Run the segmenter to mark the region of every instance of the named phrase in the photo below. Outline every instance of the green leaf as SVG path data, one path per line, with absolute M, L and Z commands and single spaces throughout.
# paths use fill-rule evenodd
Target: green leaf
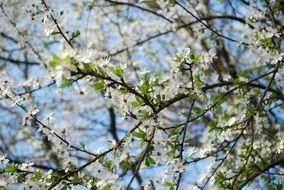
M 97 66 L 98 71 L 103 77 L 107 77 L 107 74 L 103 67 L 99 66 Z
M 196 92 L 190 91 L 188 95 L 190 98 L 198 100 L 199 99 L 201 98 L 195 93 Z
M 124 95 L 125 94 L 127 94 L 129 92 L 128 89 L 127 89 L 123 87 L 122 87 L 118 89 L 119 92 Z
M 42 175 L 40 171 L 39 170 L 35 170 L 33 175 L 31 179 L 34 181 L 39 181 L 41 179 Z
M 101 80 L 91 85 L 91 87 L 95 89 L 97 91 L 101 91 L 105 89 L 105 84 L 103 80 Z
M 18 183 L 22 183 L 26 181 L 26 175 L 25 174 L 21 174 L 17 177 Z
M 142 85 L 138 86 L 138 88 L 144 95 L 148 95 L 150 91 L 151 87 L 150 85 L 150 81 L 149 77 L 144 76 L 146 77 L 143 78 L 143 82 Z
M 202 109 L 198 107 L 194 107 L 194 109 L 195 113 L 200 114 L 202 113 Z
M 72 86 L 73 82 L 72 80 L 68 79 L 63 76 L 62 77 L 63 80 L 61 86 L 60 84 L 60 88 L 66 88 Z
M 148 118 L 150 114 L 149 112 L 145 110 L 141 110 L 140 114 L 137 116 L 137 119 L 141 121 L 142 121 Z
M 111 190 L 111 184 L 109 184 L 105 186 L 101 189 L 104 190 Z
M 140 102 L 136 100 L 137 101 L 133 101 L 130 103 L 132 107 L 137 107 L 141 106 L 141 103 Z
M 156 163 L 154 159 L 149 155 L 147 155 L 145 159 L 145 165 L 148 167 L 152 165 L 155 165 Z
M 17 172 L 18 168 L 18 165 L 7 165 L 5 168 L 5 172 L 12 173 L 12 174 L 16 172 Z
M 90 72 L 95 71 L 95 70 L 97 66 L 95 63 L 80 63 L 79 65 L 78 63 L 78 68 L 83 71 L 86 72 Z
M 182 75 L 184 75 L 186 71 L 184 65 L 183 61 L 182 63 L 181 61 L 178 66 L 178 68 Z
M 55 178 L 53 177 L 51 178 L 46 179 L 46 183 L 47 182 L 51 184 L 55 182 Z
M 142 131 L 144 130 L 139 129 L 138 131 L 133 133 L 134 136 L 141 139 L 145 139 L 146 135 L 146 132 Z
M 72 162 L 68 162 L 68 166 L 67 166 L 69 170 L 73 171 L 74 169 L 75 171 L 76 167 Z
M 140 145 L 139 144 L 140 148 L 143 148 L 146 142 L 143 140 L 141 140 Z
M 278 190 L 283 189 L 283 184 L 281 183 L 277 184 L 279 183 L 273 182 L 271 184 L 267 184 L 268 190 Z
M 184 60 L 183 59 L 181 56 L 177 55 L 176 55 L 174 60 L 178 63 L 180 63 Z
M 155 189 L 154 181 L 153 180 L 149 180 L 150 184 L 153 190 L 154 189 Z
M 148 159 L 150 163 L 151 164 L 155 165 L 156 163 L 154 159 L 150 156 L 148 156 Z
M 131 164 L 129 160 L 124 160 L 120 163 L 120 167 L 124 170 L 127 170 L 131 168 Z
M 84 142 L 82 141 L 79 142 L 81 148 L 84 149 L 86 148 L 86 146 Z
M 59 65 L 61 64 L 61 60 L 58 56 L 54 54 L 52 57 L 51 61 L 49 62 L 49 66 L 50 65 L 52 69 L 54 69 Z
M 72 182 L 71 180 L 72 184 L 73 185 L 77 185 L 81 183 L 81 181 L 77 173 L 75 173 L 72 177 Z
M 194 75 L 193 79 L 194 77 L 194 83 L 198 88 L 202 88 L 205 84 L 201 79 L 200 75 Z
M 173 183 L 169 182 L 165 182 L 161 185 L 168 187 L 173 187 L 175 185 Z
M 156 100 L 156 104 L 159 105 L 164 101 L 165 101 L 165 95 L 164 94 L 160 95 L 162 94 L 157 94 L 155 100 Z
M 50 35 L 56 35 L 61 33 L 58 31 L 52 31 L 54 32 L 50 33 Z
M 110 169 L 112 168 L 113 164 L 111 160 L 106 159 L 103 164 L 105 168 Z
M 60 190 L 67 190 L 68 185 L 67 187 L 67 185 L 63 185 Z
M 192 53 L 190 55 L 190 60 L 191 58 L 192 62 L 196 62 L 200 61 L 201 55 Z
M 167 6 L 170 7 L 174 6 L 175 5 L 175 1 L 173 0 L 168 0 L 168 2 Z
M 80 31 L 78 29 L 77 31 L 72 33 L 72 39 L 73 39 L 77 38 L 80 34 Z
M 123 78 L 123 71 L 119 65 L 116 66 L 111 68 L 110 69 L 110 70 L 112 73 L 120 78 Z

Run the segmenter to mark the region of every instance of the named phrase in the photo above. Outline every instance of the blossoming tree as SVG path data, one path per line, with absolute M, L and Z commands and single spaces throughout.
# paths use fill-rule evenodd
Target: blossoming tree
M 168 189 L 241 189 L 245 187 L 253 189 L 283 189 L 284 146 L 283 115 L 284 108 L 283 25 L 284 4 L 282 0 L 194 0 L 190 1 L 174 0 L 85 0 L 78 1 L 32 0 L 5 0 L 0 2 L 0 37 L 1 41 L 0 48 L 0 119 L 0 186 L 4 189 L 15 187 L 19 189 Z

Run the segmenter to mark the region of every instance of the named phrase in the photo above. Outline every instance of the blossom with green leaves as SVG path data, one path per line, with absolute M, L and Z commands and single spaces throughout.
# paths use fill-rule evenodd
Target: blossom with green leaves
M 264 189 L 277 190 L 283 189 L 284 163 L 284 96 L 283 35 L 284 3 L 280 0 L 195 0 L 191 1 L 171 0 L 83 0 L 79 1 L 31 0 L 9 0 L 0 2 L 1 41 L 0 48 L 0 187 L 8 190 L 14 186 L 18 189 L 97 189 L 101 190 L 160 189 L 178 190 L 185 189 Z

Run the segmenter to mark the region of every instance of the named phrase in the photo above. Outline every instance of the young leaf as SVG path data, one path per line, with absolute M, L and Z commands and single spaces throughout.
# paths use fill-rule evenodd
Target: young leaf
M 112 73 L 120 78 L 124 77 L 123 76 L 123 71 L 119 65 L 111 68 L 110 69 L 110 70 Z
M 63 80 L 61 86 L 60 84 L 60 88 L 66 88 L 72 86 L 73 82 L 72 80 L 68 79 L 63 76 L 62 78 Z
M 107 77 L 107 74 L 103 67 L 99 66 L 97 66 L 98 71 L 103 77 Z
M 61 60 L 59 56 L 58 58 L 58 56 L 54 54 L 52 57 L 51 62 L 50 60 L 49 64 L 52 69 L 55 69 L 59 64 L 60 66 Z
M 5 167 L 5 171 L 9 173 L 13 173 L 12 174 L 16 172 L 17 172 L 18 168 L 18 165 L 8 165 Z
M 77 31 L 72 33 L 72 39 L 73 39 L 77 38 L 80 34 L 80 31 L 78 29 Z
M 91 87 L 95 89 L 97 91 L 101 91 L 105 89 L 105 82 L 102 80 L 99 81 L 91 85 Z

